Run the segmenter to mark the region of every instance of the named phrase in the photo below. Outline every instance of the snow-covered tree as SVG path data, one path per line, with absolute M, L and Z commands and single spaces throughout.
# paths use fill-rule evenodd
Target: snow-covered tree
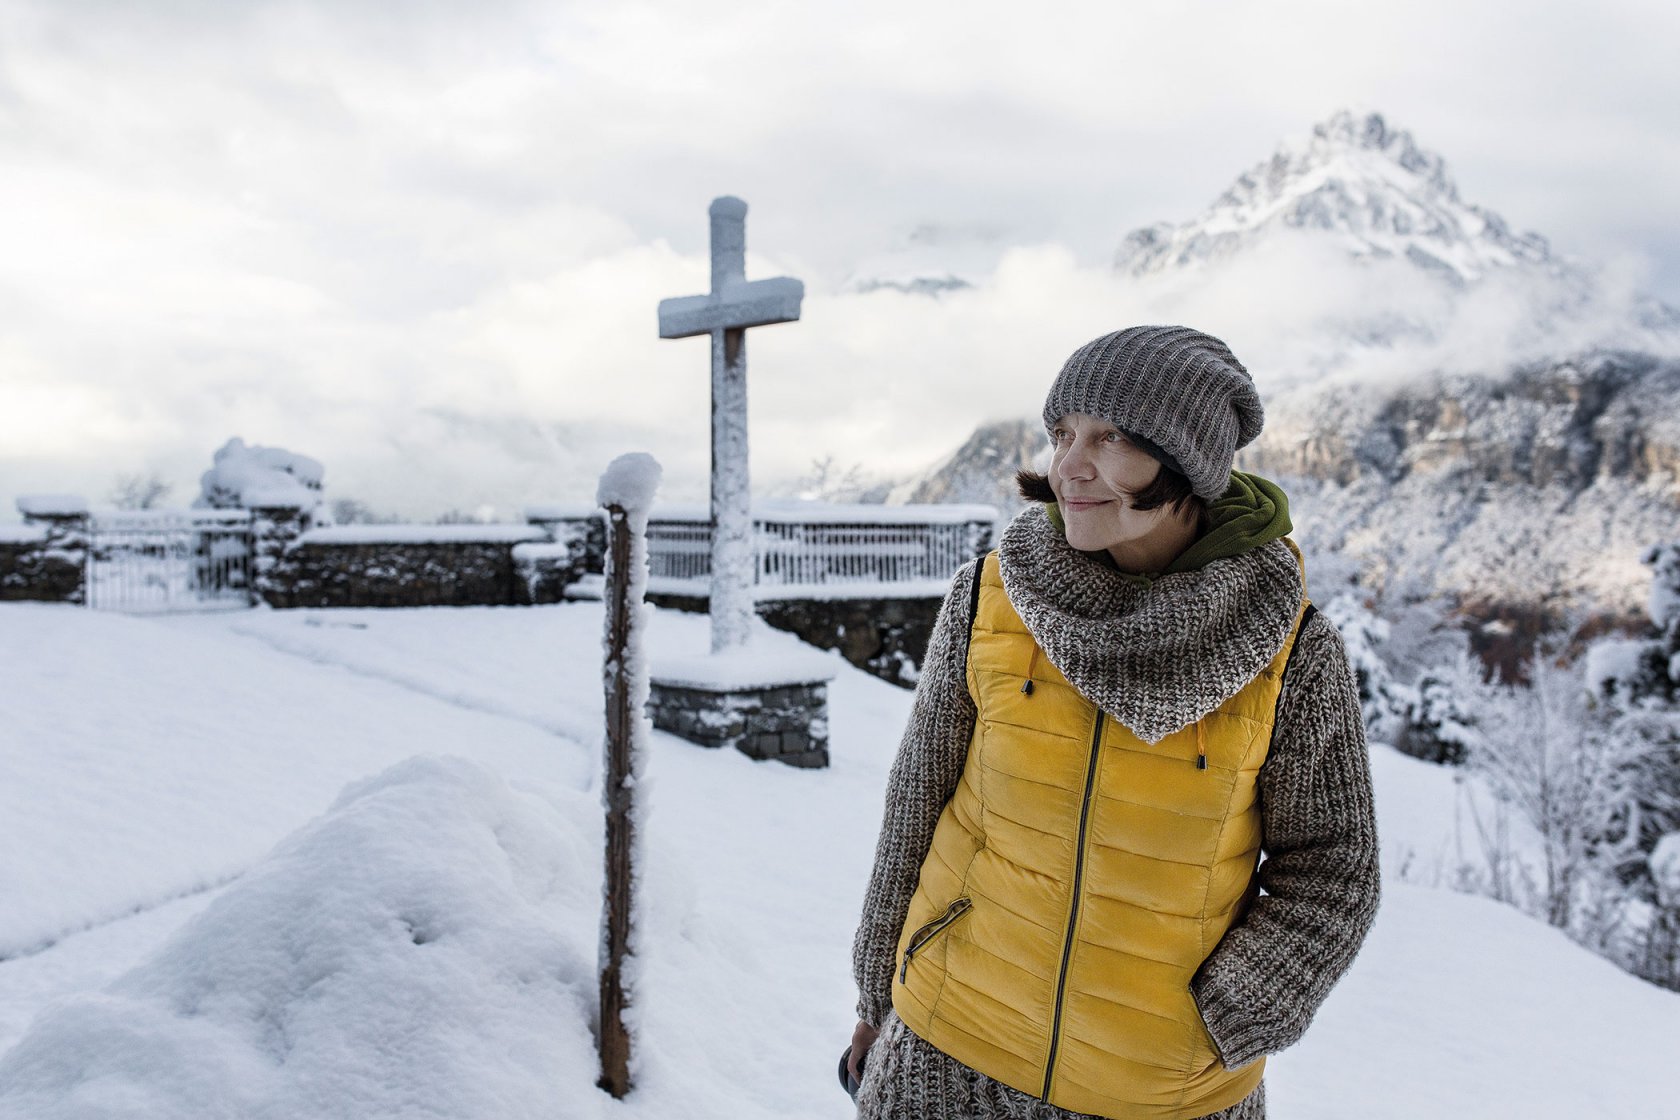
M 1624 710 L 1640 707 L 1673 707 L 1680 703 L 1680 541 L 1648 548 L 1641 560 L 1654 569 L 1647 609 L 1656 634 L 1648 639 L 1610 640 L 1597 643 L 1589 655 L 1588 674 L 1596 694 Z
M 1649 858 L 1649 866 L 1654 888 L 1655 901 L 1645 940 L 1642 966 L 1639 970 L 1646 978 L 1675 990 L 1680 990 L 1680 830 L 1666 834 L 1657 841 Z
M 1395 745 L 1408 754 L 1436 763 L 1461 764 L 1474 751 L 1480 739 L 1479 726 L 1483 719 L 1488 698 L 1497 690 L 1484 682 L 1482 666 L 1466 647 L 1461 647 L 1455 657 L 1424 672 L 1415 685 L 1404 694 L 1403 725 L 1395 738 Z M 1392 693 L 1399 699 L 1401 690 L 1393 688 Z
M 891 489 L 891 484 L 866 471 L 862 463 L 843 464 L 831 454 L 812 460 L 808 473 L 773 488 L 772 493 L 805 501 L 842 504 L 846 503 L 877 504 L 883 501 Z
M 1403 728 L 1403 716 L 1411 697 L 1394 679 L 1387 663 L 1378 650 L 1389 634 L 1388 625 L 1356 591 L 1335 592 L 1320 607 L 1340 632 L 1357 684 L 1368 735 L 1380 741 L 1393 741 Z
M 220 508 L 248 508 L 267 505 L 311 511 L 321 503 L 323 467 L 319 461 L 283 449 L 246 445 L 241 438 L 235 436 L 214 453 L 213 467 L 201 477 L 201 494 L 194 504 L 201 507 Z
M 333 500 L 330 505 L 331 522 L 335 525 L 376 524 L 388 524 L 395 523 L 399 520 L 396 516 L 378 512 L 360 499 L 342 497 Z
M 1587 656 L 1587 683 L 1604 710 L 1610 734 L 1624 745 L 1624 752 L 1638 759 L 1640 794 L 1627 826 L 1642 852 L 1652 851 L 1659 837 L 1680 829 L 1680 541 L 1649 548 L 1642 559 L 1654 570 L 1647 608 L 1656 636 L 1642 639 L 1609 639 L 1594 644 Z M 1649 878 L 1648 869 L 1633 871 Z
M 156 471 L 145 473 L 120 474 L 108 495 L 112 505 L 119 509 L 130 510 L 146 510 L 158 508 L 173 487 L 161 478 Z
M 1585 895 L 1604 885 L 1604 877 L 1637 846 L 1628 824 L 1637 818 L 1643 745 L 1632 737 L 1614 735 L 1590 705 L 1583 674 L 1536 652 L 1528 686 L 1501 686 L 1490 694 L 1468 761 L 1508 805 L 1527 821 L 1541 841 L 1544 873 L 1537 902 L 1548 923 L 1568 929 Z

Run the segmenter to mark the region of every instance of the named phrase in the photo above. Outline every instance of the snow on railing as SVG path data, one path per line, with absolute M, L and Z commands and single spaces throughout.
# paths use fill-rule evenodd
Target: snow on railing
M 848 506 L 800 505 L 754 510 L 755 581 L 760 590 L 868 586 L 914 587 L 920 592 L 947 582 L 959 566 L 991 547 L 997 514 L 991 506 Z M 657 509 L 651 517 L 648 532 L 651 586 L 656 591 L 704 594 L 711 567 L 711 533 L 704 509 Z

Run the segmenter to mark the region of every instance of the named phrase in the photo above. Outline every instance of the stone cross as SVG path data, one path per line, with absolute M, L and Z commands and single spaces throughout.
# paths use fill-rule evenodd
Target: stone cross
M 659 337 L 671 339 L 709 333 L 712 345 L 712 465 L 711 469 L 712 579 L 709 606 L 712 625 L 711 651 L 719 653 L 746 645 L 752 619 L 755 565 L 750 504 L 746 381 L 745 330 L 750 327 L 798 320 L 803 293 L 803 282 L 788 277 L 747 282 L 744 269 L 746 202 L 726 195 L 710 204 L 711 291 L 707 294 L 662 300 L 659 306 Z

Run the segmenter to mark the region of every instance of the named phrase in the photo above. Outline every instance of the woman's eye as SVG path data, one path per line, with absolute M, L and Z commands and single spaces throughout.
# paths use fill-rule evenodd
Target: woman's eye
M 1111 431 L 1104 434 L 1104 438 L 1106 442 L 1113 443 L 1117 443 L 1124 442 L 1124 437 L 1119 431 Z

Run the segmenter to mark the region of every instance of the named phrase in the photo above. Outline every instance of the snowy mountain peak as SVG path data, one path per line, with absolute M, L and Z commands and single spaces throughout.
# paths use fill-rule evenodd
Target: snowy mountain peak
M 1306 140 L 1285 143 L 1269 158 L 1242 174 L 1200 217 L 1181 225 L 1160 223 L 1131 232 L 1122 243 L 1114 267 L 1140 277 L 1227 258 L 1286 228 L 1339 238 L 1354 259 L 1403 259 L 1456 288 L 1500 268 L 1533 268 L 1555 273 L 1569 268 L 1553 257 L 1545 238 L 1533 233 L 1515 234 L 1497 214 L 1463 202 L 1441 156 L 1418 146 L 1408 131 L 1392 127 L 1378 112 L 1359 115 L 1343 110 L 1317 125 Z

